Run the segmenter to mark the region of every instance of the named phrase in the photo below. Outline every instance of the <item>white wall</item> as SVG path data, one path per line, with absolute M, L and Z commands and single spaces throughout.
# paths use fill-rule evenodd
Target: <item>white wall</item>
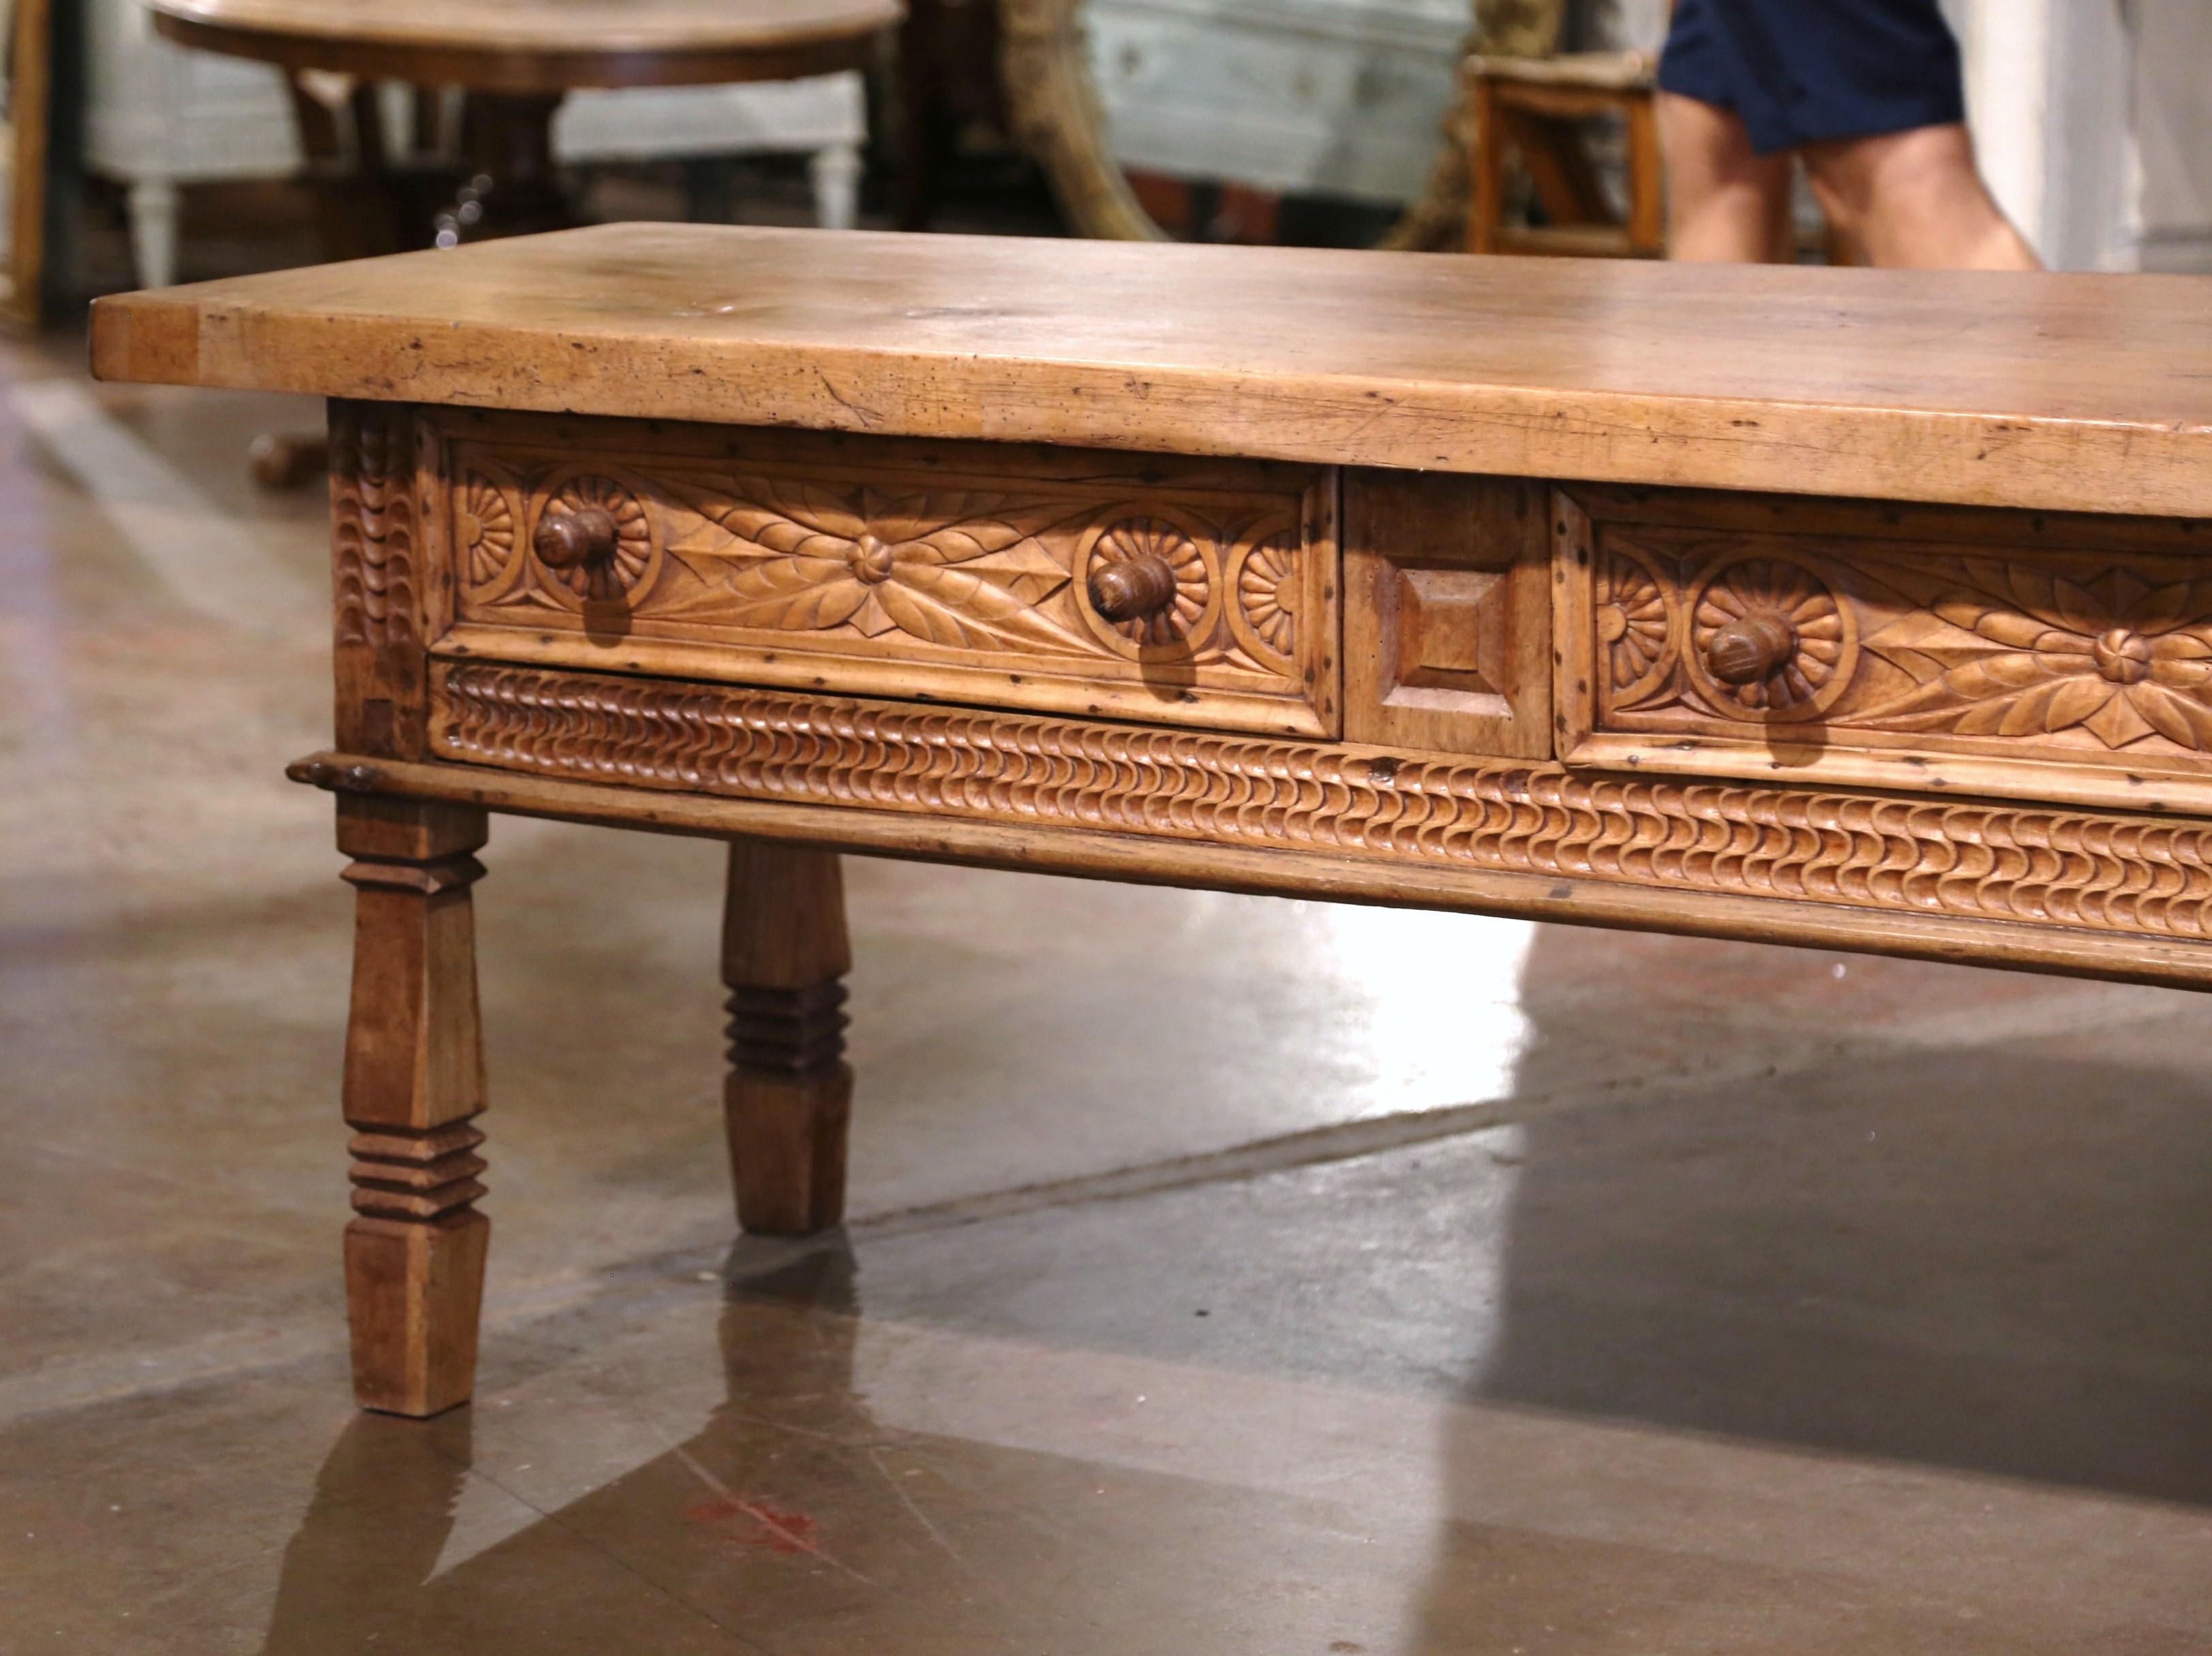
M 1969 103 L 1985 173 L 1997 198 L 2051 264 L 2061 268 L 2212 270 L 2212 0 L 1944 0 L 1967 48 Z
M 2140 170 L 2139 204 L 2141 264 L 2147 269 L 2212 271 L 2212 0 L 2130 0 L 2136 40 L 2132 125 Z
M 1999 203 L 2051 265 L 2075 269 L 2128 269 L 2136 264 L 2138 177 L 2130 112 L 2135 100 L 2132 0 L 1944 0 L 1965 51 L 1969 111 L 1984 172 Z
M 2042 137 L 2049 105 L 2050 50 L 2048 0 L 1943 0 L 1943 8 L 1962 45 L 1970 125 L 1975 135 L 1982 171 L 2001 207 L 2030 240 L 2039 243 L 2046 196 Z

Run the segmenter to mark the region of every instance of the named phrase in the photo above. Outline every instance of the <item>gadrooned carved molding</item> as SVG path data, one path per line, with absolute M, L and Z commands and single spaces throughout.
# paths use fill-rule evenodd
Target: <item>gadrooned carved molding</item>
M 441 667 L 434 696 L 433 749 L 443 758 L 574 780 L 1129 832 L 1223 844 L 1316 850 L 1910 913 L 2062 924 L 2102 931 L 2198 938 L 2212 931 L 2212 828 L 2081 812 L 1583 774 L 1542 764 L 1404 757 L 1316 743 L 1251 739 L 983 712 L 811 699 L 769 692 L 471 664 Z

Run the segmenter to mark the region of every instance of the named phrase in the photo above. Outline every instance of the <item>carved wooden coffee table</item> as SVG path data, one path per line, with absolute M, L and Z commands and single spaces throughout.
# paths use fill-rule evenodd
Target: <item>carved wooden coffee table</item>
M 491 811 L 728 838 L 729 1129 L 744 1225 L 800 1233 L 839 1219 L 850 1075 L 841 1058 L 847 949 L 837 851 L 1749 938 L 2176 984 L 2212 980 L 2212 281 L 1630 265 L 665 227 L 611 228 L 105 300 L 94 312 L 94 366 L 104 377 L 331 396 L 337 743 L 293 772 L 332 791 L 359 914 L 344 1091 L 357 1209 L 345 1243 L 359 1397 L 372 1408 L 428 1416 L 470 1395 L 486 1235 L 477 1117 L 485 1106 L 469 898 Z

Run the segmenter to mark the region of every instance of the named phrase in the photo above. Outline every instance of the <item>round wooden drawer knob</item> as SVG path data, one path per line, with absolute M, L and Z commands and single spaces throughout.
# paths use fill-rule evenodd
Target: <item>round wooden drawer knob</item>
M 1798 641 L 1794 629 L 1785 618 L 1771 612 L 1753 612 L 1726 624 L 1716 631 L 1706 646 L 1706 663 L 1714 678 L 1725 685 L 1741 685 L 1761 682 L 1784 667 L 1795 656 Z
M 618 532 L 615 518 L 604 508 L 586 506 L 557 516 L 550 514 L 542 520 L 533 534 L 533 547 L 538 559 L 550 569 L 565 570 L 612 556 L 617 545 Z
M 1094 567 L 1088 579 L 1088 589 L 1093 608 L 1109 621 L 1125 623 L 1146 619 L 1165 610 L 1176 599 L 1178 583 L 1175 569 L 1164 556 L 1150 554 Z

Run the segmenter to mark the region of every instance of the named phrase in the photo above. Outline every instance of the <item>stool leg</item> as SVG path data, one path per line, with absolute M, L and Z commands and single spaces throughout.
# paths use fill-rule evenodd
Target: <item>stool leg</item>
M 1648 257 L 1663 257 L 1666 250 L 1664 206 L 1664 167 L 1656 122 L 1655 100 L 1646 94 L 1629 103 L 1626 109 L 1626 155 L 1629 192 L 1629 245 L 1632 253 Z
M 487 838 L 482 810 L 352 796 L 339 800 L 339 849 L 355 858 L 343 876 L 356 890 L 356 933 L 343 1087 L 356 1215 L 346 1232 L 344 1252 L 356 1398 L 364 1408 L 421 1418 L 465 1403 L 471 1394 L 489 1221 L 472 1206 L 482 1194 L 481 1134 L 473 1124 L 486 1100 L 470 886 L 483 871 L 472 854 Z
M 1471 131 L 1474 152 L 1470 159 L 1472 198 L 1468 223 L 1468 252 L 1486 255 L 1496 251 L 1497 234 L 1503 223 L 1506 174 L 1506 142 L 1492 85 L 1486 78 L 1477 77 L 1472 84 Z
M 832 852 L 737 840 L 731 844 L 722 953 L 723 980 L 730 990 L 726 1115 L 738 1220 L 745 1231 L 801 1236 L 834 1226 L 842 1220 L 847 1136 L 854 1075 L 843 1058 L 845 976 L 851 965 L 839 860 Z

